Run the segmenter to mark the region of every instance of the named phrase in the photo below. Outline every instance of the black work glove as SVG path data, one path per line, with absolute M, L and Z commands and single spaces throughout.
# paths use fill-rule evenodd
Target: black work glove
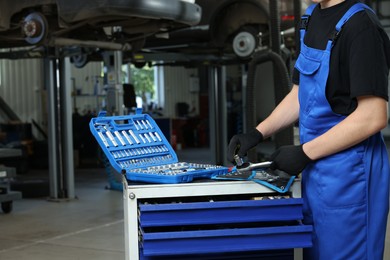
M 274 170 L 278 169 L 287 173 L 294 176 L 298 175 L 306 166 L 309 163 L 313 161 L 305 154 L 303 150 L 302 145 L 290 145 L 288 146 L 282 146 L 271 155 L 271 159 L 273 162 L 270 168 Z
M 228 146 L 228 152 L 227 157 L 228 161 L 235 163 L 234 162 L 234 156 L 236 153 L 239 157 L 243 157 L 246 155 L 247 151 L 254 147 L 263 140 L 263 136 L 262 133 L 255 129 L 254 129 L 249 132 L 245 134 L 241 134 L 235 135 L 232 137 Z

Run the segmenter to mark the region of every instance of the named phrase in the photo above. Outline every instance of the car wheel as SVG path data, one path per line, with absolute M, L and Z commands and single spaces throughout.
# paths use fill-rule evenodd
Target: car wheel
M 13 203 L 12 201 L 8 201 L 6 202 L 2 202 L 1 205 L 2 211 L 6 214 L 10 213 L 12 211 L 13 207 Z
M 70 58 L 70 62 L 77 68 L 82 68 L 89 62 L 87 54 L 82 53 L 80 54 L 71 56 Z
M 241 58 L 247 58 L 251 56 L 254 52 L 256 48 L 258 45 L 258 39 L 256 33 L 255 35 L 255 30 L 247 29 L 245 28 L 236 33 L 233 39 L 232 44 L 233 50 L 236 55 Z
M 35 12 L 31 13 L 25 17 L 22 26 L 22 31 L 25 36 L 25 41 L 29 43 L 30 44 L 34 45 L 42 43 L 47 37 L 48 33 L 48 23 L 44 15 L 38 12 Z

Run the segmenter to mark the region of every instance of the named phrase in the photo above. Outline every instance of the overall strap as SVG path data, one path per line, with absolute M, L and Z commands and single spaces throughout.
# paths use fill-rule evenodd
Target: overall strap
M 317 5 L 318 4 L 314 4 L 312 5 L 311 5 L 306 9 L 305 14 L 301 17 L 300 30 L 306 30 L 310 17 L 314 9 Z
M 312 13 L 314 9 L 317 5 L 318 4 L 314 4 L 310 5 L 307 9 L 306 8 L 305 15 L 309 15 L 309 17 Z
M 318 4 L 312 4 L 306 9 L 305 14 L 301 17 L 300 28 L 300 36 L 301 42 L 303 41 L 306 30 L 310 19 L 310 17 L 313 11 L 317 5 Z
M 362 11 L 366 9 L 371 11 L 374 13 L 375 13 L 371 8 L 366 5 L 362 3 L 356 3 L 349 9 L 339 21 L 336 25 L 335 30 L 332 35 L 331 39 L 334 43 L 335 42 L 339 35 L 344 25 L 352 16 L 358 12 Z

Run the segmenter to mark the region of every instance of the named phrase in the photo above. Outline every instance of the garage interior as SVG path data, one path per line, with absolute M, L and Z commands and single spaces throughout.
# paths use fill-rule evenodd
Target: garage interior
M 163 1 L 150 1 L 156 5 L 144 6 L 138 1 L 132 6 L 126 1 L 98 1 L 101 5 L 92 9 L 77 1 L 48 0 L 44 1 L 20 1 L 6 9 L 0 8 L 0 13 L 12 22 L 0 21 L 0 199 L 2 206 L 0 213 L 0 259 L 50 260 L 55 259 L 241 259 L 300 259 L 300 251 L 289 248 L 276 253 L 272 250 L 262 250 L 260 254 L 254 253 L 242 254 L 238 252 L 189 256 L 143 256 L 140 248 L 135 257 L 127 242 L 139 239 L 137 232 L 130 232 L 126 227 L 128 219 L 124 185 L 135 187 L 149 184 L 130 180 L 124 184 L 122 174 L 115 169 L 91 132 L 90 121 L 103 110 L 110 116 L 134 115 L 138 109 L 152 117 L 181 162 L 229 166 L 233 166 L 225 159 L 228 142 L 233 135 L 251 129 L 267 116 L 289 90 L 291 73 L 296 55 L 294 26 L 310 1 L 295 1 L 229 0 L 220 1 L 200 0 L 192 1 L 176 0 L 170 7 Z M 299 143 L 297 125 L 260 144 L 247 155 L 250 161 L 266 161 L 278 146 Z M 376 10 L 386 31 L 390 36 L 390 1 L 386 0 L 364 1 Z M 385 259 L 390 258 L 390 232 L 386 234 Z M 382 132 L 390 148 L 390 126 Z M 109 6 L 122 2 L 123 10 Z

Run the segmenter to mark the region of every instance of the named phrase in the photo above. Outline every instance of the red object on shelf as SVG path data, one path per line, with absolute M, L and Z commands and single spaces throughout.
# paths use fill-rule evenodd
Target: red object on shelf
M 177 131 L 173 130 L 171 135 L 171 139 L 170 142 L 172 147 L 176 152 L 177 146 L 177 139 L 176 132 Z

